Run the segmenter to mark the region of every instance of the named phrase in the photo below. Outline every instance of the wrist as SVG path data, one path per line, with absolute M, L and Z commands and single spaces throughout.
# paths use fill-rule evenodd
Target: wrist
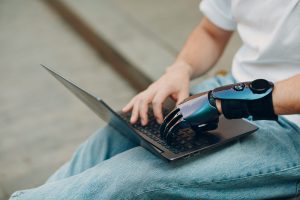
M 274 84 L 274 87 L 272 95 L 273 101 L 273 106 L 274 112 L 278 115 L 300 114 L 299 94 L 298 89 L 300 81 L 300 74 L 294 76 L 284 80 L 279 81 Z
M 178 71 L 179 69 L 180 73 L 184 73 L 188 75 L 188 76 L 190 80 L 193 74 L 193 71 L 191 65 L 190 65 L 186 62 L 182 60 L 177 60 L 176 62 L 166 69 L 166 73 L 171 73 L 175 71 L 173 70 Z
M 222 111 L 221 100 L 216 99 L 216 107 L 220 115 L 221 113 L 222 115 Z
M 280 95 L 278 95 L 277 87 L 276 85 L 278 84 L 274 84 L 274 89 L 272 94 L 273 104 L 274 113 L 277 114 L 282 113 L 281 111 L 282 109 L 279 103 L 278 104 L 278 99 L 280 102 L 279 98 L 280 100 Z

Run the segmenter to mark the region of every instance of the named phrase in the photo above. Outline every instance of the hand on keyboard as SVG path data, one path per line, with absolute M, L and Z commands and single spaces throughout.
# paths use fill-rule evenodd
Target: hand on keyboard
M 175 100 L 177 104 L 181 102 L 188 97 L 189 93 L 190 73 L 190 67 L 186 63 L 178 62 L 169 67 L 164 75 L 152 84 L 144 91 L 135 96 L 122 110 L 123 112 L 127 112 L 131 111 L 132 113 L 130 120 L 132 124 L 136 123 L 141 118 L 141 124 L 145 126 L 149 122 L 148 115 L 147 116 L 149 105 L 152 104 L 153 112 L 157 122 L 160 124 L 163 122 L 163 116 L 162 109 L 163 103 L 169 96 Z

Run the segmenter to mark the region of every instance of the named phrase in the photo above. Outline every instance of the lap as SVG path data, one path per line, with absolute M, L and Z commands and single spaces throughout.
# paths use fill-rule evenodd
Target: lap
M 256 123 L 261 129 L 249 137 L 248 137 L 211 152 L 205 153 L 190 160 L 186 160 L 173 163 L 169 163 L 159 159 L 140 147 L 135 148 L 119 155 L 106 163 L 109 167 L 120 162 L 124 164 L 113 173 L 121 175 L 116 177 L 118 186 L 123 194 L 130 191 L 121 185 L 131 183 L 129 187 L 132 194 L 128 198 L 138 198 L 185 199 L 201 199 L 205 198 L 218 199 L 232 199 L 240 197 L 255 199 L 269 198 L 284 195 L 296 195 L 297 191 L 297 185 L 300 180 L 300 164 L 299 160 L 300 150 L 300 142 L 299 129 L 290 125 L 284 120 L 280 119 L 280 123 L 263 121 Z
M 300 131 L 298 127 L 282 118 L 278 122 L 266 121 L 260 121 L 254 122 L 260 129 L 250 136 L 227 145 L 214 151 L 205 153 L 189 160 L 185 160 L 172 163 L 167 162 L 153 155 L 141 147 L 137 147 L 109 126 L 97 133 L 81 146 L 70 162 L 69 167 L 79 165 L 79 170 L 75 171 L 72 176 L 63 176 L 53 179 L 39 188 L 20 192 L 15 194 L 16 198 L 29 199 L 121 199 L 222 199 L 244 198 L 253 199 L 269 198 L 282 195 L 295 195 L 299 189 L 297 185 L 300 180 Z M 214 78 L 197 87 L 194 91 L 211 89 L 220 85 L 233 83 L 233 78 Z M 84 164 L 87 159 L 89 164 Z
M 72 157 L 69 162 L 64 165 L 54 174 L 48 179 L 48 182 L 64 178 L 75 175 L 84 171 L 107 159 L 108 159 L 120 153 L 136 146 L 129 139 L 125 137 L 111 126 L 107 126 L 99 130 L 94 134 L 87 140 L 77 149 Z M 228 84 L 232 83 L 234 80 L 231 75 L 224 77 L 213 77 L 205 81 L 191 89 L 192 91 L 196 93 L 198 92 L 212 89 L 221 85 Z
M 283 195 L 296 195 L 297 184 L 300 179 L 300 165 L 299 161 L 300 149 L 300 142 L 299 129 L 281 118 L 279 123 L 275 122 L 262 121 L 255 123 L 260 127 L 259 131 L 248 137 L 218 149 L 212 152 L 208 152 L 189 160 L 185 160 L 173 163 L 167 162 L 153 155 L 141 147 L 135 147 L 114 156 L 74 176 L 48 183 L 38 188 L 25 192 L 22 196 L 28 195 L 28 199 L 49 199 L 49 192 L 56 199 L 81 199 L 87 197 L 91 199 L 193 199 L 205 198 L 220 199 L 244 198 L 255 199 L 268 198 Z M 63 193 L 57 192 L 63 189 Z

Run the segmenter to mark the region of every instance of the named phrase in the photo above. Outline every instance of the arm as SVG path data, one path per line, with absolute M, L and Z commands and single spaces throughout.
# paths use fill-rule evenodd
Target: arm
M 187 66 L 188 66 L 189 70 L 190 78 L 194 78 L 199 76 L 203 74 L 211 68 L 218 60 L 221 56 L 233 32 L 224 30 L 218 27 L 211 22 L 205 17 L 199 24 L 191 34 L 176 60 L 175 63 L 182 63 Z M 168 69 L 172 68 L 174 65 Z
M 272 96 L 273 100 L 273 105 L 275 113 L 279 115 L 298 114 L 300 114 L 300 95 L 299 91 L 300 85 L 300 74 L 299 74 L 292 77 L 282 81 L 276 82 Z
M 140 117 L 143 125 L 148 124 L 148 117 L 147 115 L 149 104 L 152 104 L 154 115 L 158 123 L 162 123 L 163 119 L 162 110 L 162 105 L 168 96 L 172 97 L 178 104 L 188 97 L 189 93 L 189 85 L 190 79 L 201 75 L 211 68 L 218 60 L 231 36 L 232 32 L 223 30 L 212 23 L 206 18 L 204 18 L 192 33 L 175 61 L 158 80 L 153 83 L 144 91 L 135 96 L 122 110 L 124 112 L 132 111 L 131 119 L 131 123 L 136 123 Z

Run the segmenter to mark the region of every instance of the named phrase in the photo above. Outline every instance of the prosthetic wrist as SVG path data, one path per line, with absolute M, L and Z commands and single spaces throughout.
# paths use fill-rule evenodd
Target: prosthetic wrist
M 221 101 L 222 112 L 226 118 L 230 119 L 241 118 L 245 118 L 249 116 L 253 116 L 253 120 L 277 120 L 278 116 L 274 112 L 272 98 L 272 92 L 274 87 L 273 83 L 263 79 L 258 79 L 251 82 L 243 82 L 225 86 L 214 89 L 211 94 L 213 98 Z

